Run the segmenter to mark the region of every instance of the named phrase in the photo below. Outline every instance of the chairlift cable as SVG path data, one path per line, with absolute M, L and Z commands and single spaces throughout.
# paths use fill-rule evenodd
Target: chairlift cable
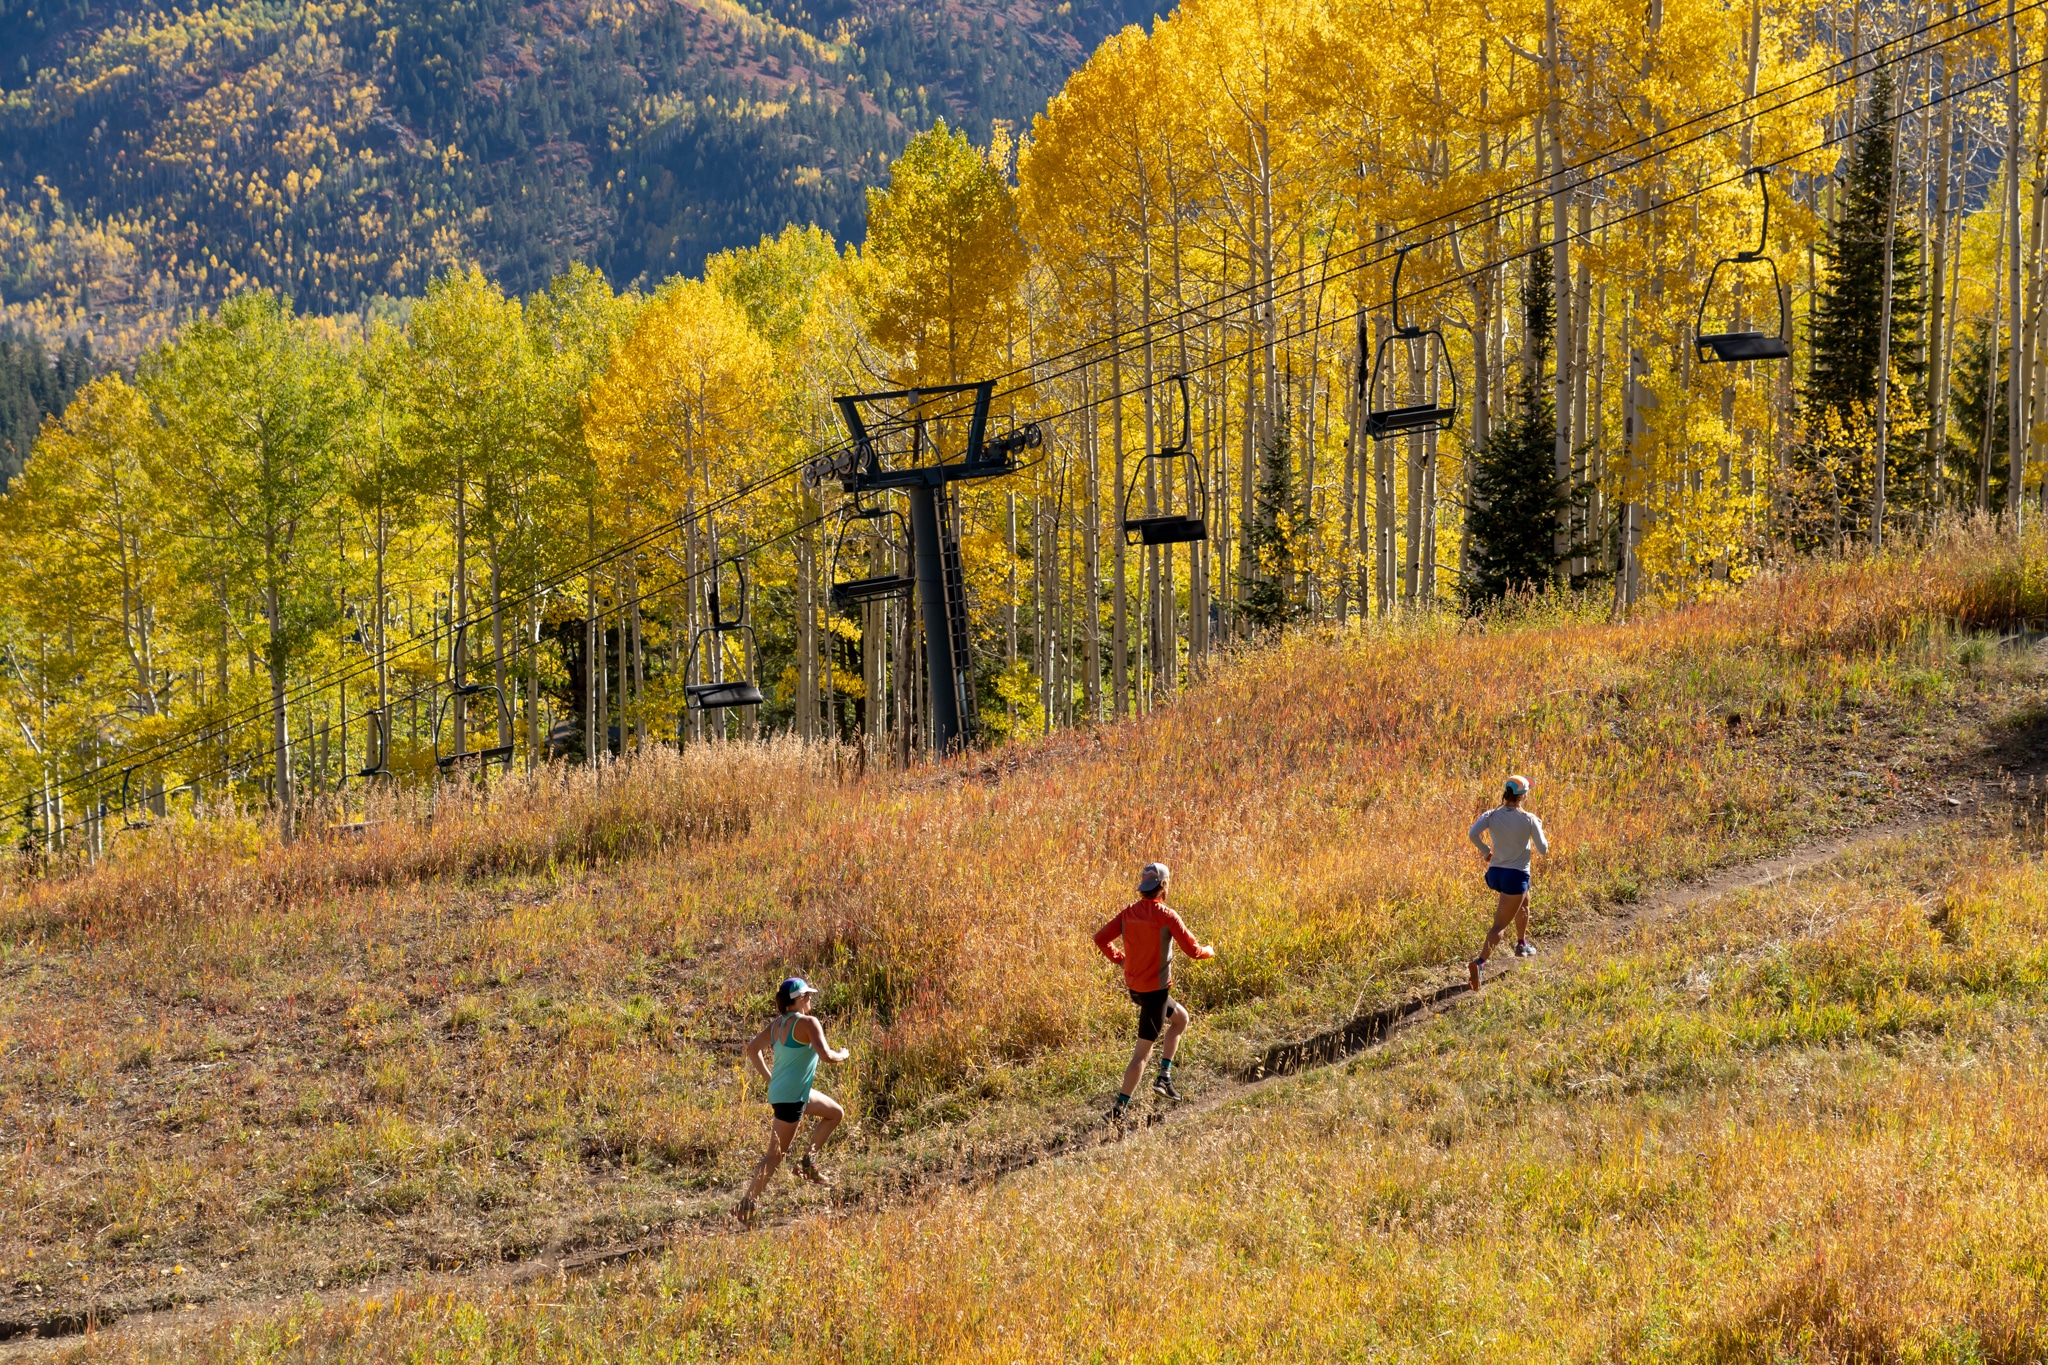
M 233 772 L 236 768 L 276 757 L 278 745 L 246 750 L 213 766 L 190 774 L 178 790 Z M 620 611 L 673 588 L 685 585 L 708 570 L 701 569 L 679 573 L 614 604 L 613 611 Z M 831 520 L 834 514 L 821 514 L 758 542 L 749 553 L 771 546 Z M 443 685 L 443 680 L 435 679 L 391 696 L 393 706 L 431 695 Z M 49 834 L 59 835 L 83 828 L 94 818 L 90 814 L 56 827 Z M 204 740 L 193 740 L 163 757 L 168 758 L 198 745 Z M 493 653 L 474 661 L 480 667 L 494 664 L 498 657 Z M 355 713 L 359 716 L 374 715 L 374 708 Z
M 1149 325 L 1137 325 L 1112 334 L 1110 340 L 1129 335 L 1136 338 L 1123 345 L 1083 355 L 1102 340 L 1098 338 L 996 375 L 998 381 L 1028 375 L 1027 381 L 996 393 L 997 398 L 1009 397 L 1029 387 L 1041 386 L 1111 359 L 1135 354 L 1143 349 L 1146 335 L 1155 337 L 1179 320 L 1192 318 L 1199 323 L 1225 321 L 1263 302 L 1259 297 L 1218 314 L 1209 310 L 1217 303 L 1254 293 L 1256 285 L 1234 286 L 1200 303 L 1186 305 L 1154 319 Z M 1655 143 L 1651 150 L 1594 173 L 1582 174 L 1567 187 L 1570 193 L 1657 159 L 1780 110 L 1859 83 L 1862 73 L 1852 70 L 1850 74 L 1790 96 L 1767 108 L 1749 110 L 1736 119 L 1701 130 L 1674 142 L 1661 141 L 1667 134 L 1752 102 L 1748 97 L 1693 117 L 1660 132 L 1596 154 L 1566 169 L 1582 172 L 1625 150 Z M 1456 226 L 1416 238 L 1418 230 L 1451 221 L 1494 203 L 1493 219 L 1550 200 L 1552 172 L 1410 224 L 1392 240 L 1408 239 L 1411 249 L 1451 239 L 1466 227 Z M 1316 263 L 1317 276 L 1271 294 L 1275 303 L 1386 262 L 1395 252 L 1384 250 L 1329 271 L 1327 259 Z M 1893 53 L 1872 61 L 1871 69 L 1906 62 L 2005 22 L 2002 11 L 1998 16 L 1901 53 Z M 1879 45 L 1854 59 L 1845 57 L 1761 92 L 1754 98 L 1762 99 L 1828 70 L 1870 59 L 1880 48 L 1926 36 L 1927 29 L 1919 28 Z M 2005 70 L 1886 118 L 1893 123 L 1908 113 L 1918 113 L 2022 72 L 2039 61 Z M 1781 157 L 1770 164 L 1776 166 L 1855 135 L 1853 130 Z M 1728 183 L 1720 180 L 1668 197 L 1662 206 L 1673 204 Z M 1451 277 L 1452 281 L 1465 279 L 1530 254 L 1514 253 L 1484 267 Z M 1038 372 L 1036 367 L 1081 354 L 1084 358 L 1048 373 Z M 1097 400 L 1104 402 L 1144 391 L 1147 385 L 1141 383 Z M 1276 280 L 1306 275 L 1310 267 L 1295 267 L 1276 275 Z M 2048 0 L 2029 0 L 2015 12 L 2020 13 L 2048 4 Z M 1369 249 L 1363 244 L 1336 255 L 1347 255 Z M 935 414 L 933 421 L 957 415 L 956 410 Z M 1038 420 L 1054 420 L 1075 410 L 1069 409 Z M 1570 230 L 1569 237 L 1575 241 L 1582 235 Z M 1608 222 L 1627 221 L 1634 213 Z M 1527 198 L 1514 199 L 1526 190 Z
M 1686 191 L 1679 191 L 1653 203 L 1605 219 L 1599 227 L 1610 227 L 1671 208 L 1688 200 L 1747 179 L 1757 167 L 1744 168 Z M 1903 107 L 1881 121 L 1895 124 L 1944 102 L 1961 97 L 2048 62 L 2048 53 L 2038 56 L 1911 107 Z M 1554 246 L 1554 239 L 1546 239 L 1532 247 L 1507 253 L 1494 262 L 1453 272 L 1406 295 L 1411 299 L 1429 295 L 1531 257 Z M 1148 384 L 1140 379 L 1115 392 L 1104 393 L 1036 416 L 1035 421 L 1051 424 L 1098 406 L 1136 395 L 1170 380 L 1169 376 Z M 1756 166 L 1775 169 L 1797 158 L 1833 146 L 1869 130 L 1868 124 L 1833 134 Z M 1262 338 L 1250 347 L 1226 350 L 1188 367 L 1190 373 L 1207 371 L 1235 361 L 1269 344 Z M 1338 324 L 1331 321 L 1317 321 L 1274 336 L 1272 345 L 1299 339 Z M 1570 227 L 1565 239 L 1574 242 L 1593 240 L 1600 228 L 1585 232 Z M 1345 267 L 1347 274 L 1362 266 Z
M 573 564 L 519 592 L 499 599 L 499 610 L 511 610 L 529 604 L 580 575 L 591 572 L 672 534 L 678 521 L 669 518 L 650 529 Z M 192 746 L 181 742 L 199 731 L 218 731 L 269 716 L 276 704 L 266 698 L 118 756 L 132 767 L 152 766 Z M 284 700 L 286 706 L 375 673 L 377 664 L 374 656 L 358 663 L 340 665 L 319 676 L 288 684 Z M 385 665 L 452 637 L 458 631 L 490 621 L 488 604 L 459 621 L 451 620 L 386 648 Z M 696 514 L 708 515 L 798 472 L 816 456 L 807 456 L 718 497 Z M 100 785 L 92 769 L 83 769 L 48 789 L 54 796 Z M 39 786 L 26 795 L 32 802 L 46 790 Z
M 1659 146 L 1651 153 L 1631 159 L 1598 175 L 1583 175 L 1573 188 L 1582 188 L 1596 180 L 1642 164 L 1761 116 L 1857 82 L 1861 73 L 1853 71 L 1848 77 L 1826 82 L 1802 94 L 1794 95 L 1768 109 L 1751 110 L 1732 122 L 1707 129 L 1672 144 Z M 499 601 L 500 609 L 520 606 L 578 576 L 642 548 L 649 542 L 666 536 L 674 526 L 674 522 L 664 522 L 659 526 L 571 565 L 547 580 Z M 1912 115 L 1922 113 L 1938 104 L 1955 100 L 2003 80 L 2017 76 L 2042 63 L 2047 57 L 2036 57 L 1928 99 L 1910 108 L 1903 106 L 1885 117 L 1884 122 L 1895 124 Z M 374 670 L 374 663 L 367 661 L 362 665 L 334 670 L 325 675 L 290 685 L 286 701 L 304 700 L 331 687 L 342 685 Z M 743 497 L 770 485 L 814 462 L 819 455 L 813 454 L 761 477 L 722 496 L 704 509 L 702 515 L 727 506 Z M 1909 52 L 1892 54 L 1876 60 L 1872 67 L 1896 64 L 1945 46 L 1985 29 L 2003 25 L 2006 15 L 2000 15 L 1952 34 L 1929 41 Z M 1718 180 L 1667 197 L 1658 203 L 1607 219 L 1603 226 L 1624 222 L 1671 206 L 1748 176 L 1754 168 L 1746 168 L 1739 176 Z M 1233 314 L 1227 311 L 1221 318 L 1207 311 L 1215 302 L 1250 293 L 1254 286 L 1242 286 L 1228 290 L 1201 304 L 1189 305 L 1152 322 L 1149 332 L 1154 332 L 1178 318 L 1197 316 L 1204 322 L 1223 320 Z M 1167 381 L 1155 380 L 1148 384 L 1143 382 L 1036 417 L 1035 421 L 1049 423 L 1102 404 L 1145 391 Z M 1502 267 L 1545 248 L 1548 243 L 1520 252 L 1512 252 L 1489 264 L 1454 273 L 1416 292 L 1418 297 Z M 1776 93 L 1823 72 L 1855 62 L 1869 61 L 1878 49 L 1925 35 L 1930 29 L 1923 28 L 1891 40 L 1855 58 L 1839 58 L 1811 72 L 1792 78 L 1753 98 Z M 193 746 L 189 743 L 173 744 L 181 736 L 169 736 L 155 744 L 171 748 L 148 747 L 119 756 L 130 760 L 130 767 L 151 766 Z M 262 717 L 273 710 L 274 703 L 266 700 L 221 717 L 210 718 L 200 729 L 212 731 Z M 51 788 L 38 787 L 27 794 L 30 801 L 45 793 L 60 794 L 100 785 L 95 773 L 103 770 L 86 769 Z M 443 637 L 443 629 L 453 630 L 457 622 L 410 639 L 394 649 L 387 649 L 384 661 L 406 656 L 424 645 L 438 643 Z M 1814 151 L 1822 150 L 1856 135 L 1860 129 L 1849 129 L 1763 164 L 1773 168 Z M 1322 274 L 1314 283 L 1318 286 L 1385 262 L 1389 253 L 1382 253 Z M 1031 386 L 1041 385 L 1099 362 L 1108 354 L 1121 354 L 1137 349 L 1142 341 L 1109 353 L 1097 353 L 1082 363 L 1030 380 Z M 1506 194 L 1495 194 L 1420 221 L 1415 228 L 1444 222 L 1468 211 L 1505 198 Z M 1660 134 L 1639 138 L 1621 148 L 1601 152 L 1572 168 L 1581 170 L 1611 157 L 1617 151 L 1656 141 Z M 1752 97 L 1746 97 L 1673 126 L 1679 129 L 1689 127 L 1704 119 L 1751 103 Z M 1262 345 L 1297 339 L 1332 324 L 1318 323 L 1257 344 Z M 1236 353 L 1226 352 L 1220 357 L 1214 357 L 1190 368 L 1197 372 L 1204 371 L 1236 358 Z M 1445 239 L 1460 229 L 1454 229 L 1409 244 L 1403 250 Z M 2016 16 L 2048 4 L 2048 0 L 2028 0 L 2013 11 Z M 1003 373 L 997 378 L 1011 378 L 1032 371 L 1041 361 Z M 1049 359 L 1056 360 L 1081 353 L 1087 346 L 1076 346 L 1055 354 Z M 1144 335 L 1148 329 L 1131 328 L 1111 335 L 1110 339 L 1129 334 Z M 1503 204 L 1495 210 L 1497 216 L 1527 205 Z M 1580 240 L 1589 235 L 1570 228 L 1566 240 Z M 476 621 L 489 620 L 488 609 L 471 614 Z M 1305 282 L 1286 292 L 1290 294 L 1304 291 L 1311 286 Z M 1525 187 L 1546 183 L 1550 177 L 1524 182 Z M 1535 202 L 1551 197 L 1547 189 L 1528 202 Z M 1009 396 L 1025 386 L 1017 386 L 996 396 Z M 929 420 L 942 420 L 953 413 L 941 412 Z M 804 525 L 803 530 L 824 521 L 822 517 Z M 1286 275 L 1304 274 L 1305 270 L 1297 268 Z M 417 695 L 421 689 L 416 689 L 407 697 Z M 1256 306 L 1260 300 L 1255 300 L 1249 306 Z M 1328 264 L 1320 261 L 1318 269 Z M 1361 246 L 1350 250 L 1365 250 Z M 1244 311 L 1242 306 L 1233 312 Z
M 1594 153 L 1562 168 L 1575 178 L 1568 187 L 1571 192 L 1671 153 L 1712 135 L 1826 93 L 1855 85 L 1862 79 L 1856 64 L 1868 62 L 1871 70 L 1911 60 L 1985 30 L 2002 27 L 2006 17 L 2001 9 L 1994 16 L 1906 52 L 1878 57 L 1885 48 L 1926 37 L 1933 30 L 1972 16 L 1961 13 L 1886 40 L 1861 53 L 1840 57 L 1817 68 L 1649 134 Z M 1156 317 L 1148 324 L 1135 324 L 995 375 L 999 381 L 1031 373 L 1034 367 L 1080 355 L 1097 345 L 1115 343 L 1127 336 L 1136 340 L 1084 358 L 1083 365 L 1142 350 L 1145 335 L 1154 335 L 1182 319 L 1215 320 L 1203 311 L 1214 303 L 1255 291 L 1256 284 L 1230 287 L 1203 303 L 1187 305 Z M 1450 221 L 1491 201 L 1529 192 L 1529 198 L 1517 203 L 1503 203 L 1493 218 L 1551 198 L 1554 169 L 1481 199 L 1463 204 L 1409 224 L 1399 236 L 1413 237 L 1419 230 Z M 1843 66 L 1852 67 L 1849 76 L 1836 78 L 1764 109 L 1752 109 L 1733 120 L 1672 143 L 1661 141 L 1670 135 L 1764 99 Z M 1385 262 L 1389 255 L 1383 252 L 1330 273 L 1320 273 L 1314 280 L 1274 294 L 1276 298 L 1302 292 L 1330 279 Z M 1651 151 L 1594 173 L 1588 169 L 1646 144 L 1655 144 Z M 1414 246 L 1428 245 L 1457 234 L 1457 228 L 1413 241 Z M 1287 269 L 1274 277 L 1275 281 L 1308 274 L 1309 266 Z M 2042 6 L 2047 0 L 2028 0 L 2014 11 L 2017 16 Z M 1363 243 L 1335 254 L 1341 256 L 1369 250 Z M 1037 384 L 1073 372 L 1073 368 L 1031 381 Z M 1320 272 L 1329 263 L 1326 259 L 1313 267 Z M 1010 388 L 997 394 L 1001 398 L 1017 391 Z M 1978 6 L 1977 13 L 1989 13 L 1989 7 Z

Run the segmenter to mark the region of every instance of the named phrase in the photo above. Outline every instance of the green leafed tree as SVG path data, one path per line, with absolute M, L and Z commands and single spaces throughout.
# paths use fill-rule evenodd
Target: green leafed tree
M 360 391 L 355 370 L 340 350 L 271 294 L 248 294 L 229 300 L 214 319 L 193 323 L 176 344 L 147 359 L 138 377 L 158 413 L 164 430 L 152 453 L 152 479 L 182 502 L 181 529 L 201 578 L 217 575 L 230 605 L 254 604 L 262 634 L 260 651 L 269 687 L 276 798 L 287 838 L 296 824 L 287 687 L 295 669 L 340 623 L 333 510 L 348 486 L 344 446 L 357 437 Z

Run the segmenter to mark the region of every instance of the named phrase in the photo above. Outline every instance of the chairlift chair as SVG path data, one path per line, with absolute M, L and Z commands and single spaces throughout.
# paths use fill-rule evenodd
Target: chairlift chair
M 389 750 L 387 723 L 388 718 L 382 711 L 374 710 L 365 714 L 375 736 L 375 757 L 366 761 L 365 766 L 355 772 L 357 777 L 366 779 L 393 776 L 388 768 Z M 349 619 L 354 623 L 352 631 L 344 638 L 344 643 L 359 646 L 367 657 L 376 658 L 373 643 L 368 633 L 368 626 L 352 603 L 347 609 Z
M 141 830 L 151 828 L 154 822 L 146 817 L 140 818 L 131 815 L 131 782 L 137 767 L 131 766 L 122 769 L 121 803 L 122 831 Z
M 1701 363 L 1727 363 L 1789 359 L 1789 304 L 1774 260 L 1767 253 L 1770 206 L 1768 182 L 1769 167 L 1753 167 L 1744 174 L 1756 177 L 1762 193 L 1763 211 L 1758 247 L 1717 260 L 1703 289 L 1695 326 L 1695 347 Z M 1705 313 L 1718 274 L 1723 266 L 1743 267 L 1760 264 L 1768 270 L 1779 309 L 1779 327 L 1775 334 L 1752 330 L 1709 333 L 1704 330 Z
M 437 769 L 447 771 L 461 764 L 473 762 L 481 766 L 495 762 L 509 770 L 516 746 L 508 744 L 459 753 L 441 754 L 440 749 L 441 737 L 447 712 L 456 699 L 488 695 L 495 700 L 495 713 L 501 724 L 509 727 L 510 715 L 501 690 L 491 683 L 467 683 L 452 687 L 437 712 L 434 730 Z
M 833 608 L 843 610 L 867 602 L 910 595 L 916 586 L 914 577 L 892 571 L 863 578 L 842 581 L 838 580 L 838 567 L 844 548 L 846 535 L 855 521 L 893 521 L 905 544 L 909 544 L 909 524 L 901 511 L 881 502 L 861 503 L 857 498 L 840 511 L 841 525 L 834 542 L 830 567 L 832 581 L 830 600 Z
M 1191 408 L 1187 375 L 1178 373 L 1169 377 L 1177 384 L 1183 416 L 1178 438 L 1140 459 L 1123 494 L 1121 525 L 1127 544 L 1162 545 L 1206 541 L 1206 489 L 1200 466 L 1191 454 Z M 1133 517 L 1130 513 L 1132 499 L 1150 461 L 1161 461 L 1169 474 L 1177 462 L 1184 470 L 1182 486 L 1188 491 L 1184 510 Z
M 506 771 L 510 769 L 515 746 L 510 744 L 489 747 L 479 750 L 444 755 L 439 751 L 447 712 L 457 699 L 486 695 L 491 696 L 496 704 L 494 714 L 501 734 L 510 730 L 511 716 L 501 689 L 490 683 L 454 683 L 436 711 L 433 733 L 437 770 L 446 771 L 462 764 L 473 762 L 481 767 L 497 761 Z M 468 625 L 464 622 L 458 625 L 456 646 L 450 660 L 461 657 L 461 642 Z
M 199 788 L 197 782 L 186 782 L 146 796 L 138 803 L 134 803 L 131 796 L 132 778 L 138 766 L 130 766 L 122 769 L 121 808 L 122 824 L 118 832 L 139 831 L 152 828 L 155 822 L 146 815 L 137 816 L 131 813 L 138 808 L 149 812 L 148 801 L 160 798 L 167 804 L 168 798 L 181 792 L 191 792 L 193 803 L 193 813 L 196 817 Z
M 351 603 L 345 607 L 346 618 L 352 628 L 343 638 L 343 644 L 352 644 L 360 648 L 367 657 L 375 658 L 375 653 L 368 629 L 368 623 L 364 621 L 356 606 Z
M 1456 367 L 1450 365 L 1445 340 L 1440 329 L 1401 324 L 1399 279 L 1410 246 L 1401 246 L 1397 252 L 1391 292 L 1392 331 L 1377 346 L 1368 397 L 1376 398 L 1383 390 L 1390 347 L 1399 341 L 1405 355 L 1414 356 L 1414 346 L 1422 348 L 1428 385 L 1423 402 L 1368 410 L 1365 433 L 1376 441 L 1411 432 L 1449 429 L 1459 413 Z
M 728 634 L 743 633 L 751 645 L 755 640 L 753 628 L 745 621 L 748 589 L 748 581 L 744 561 L 740 556 L 732 556 L 713 566 L 708 595 L 711 622 L 698 631 L 692 645 L 689 670 L 694 671 L 698 654 L 706 636 L 710 636 L 717 648 Z M 687 708 L 703 710 L 762 705 L 765 698 L 756 682 L 742 677 L 731 681 L 687 683 L 684 688 Z M 717 572 L 727 564 L 733 565 L 737 576 L 739 602 L 730 617 L 723 614 Z
M 365 762 L 365 766 L 357 771 L 356 776 L 366 779 L 393 776 L 388 767 L 389 749 L 387 730 L 387 714 L 381 710 L 371 710 L 366 716 L 375 737 L 375 757 Z

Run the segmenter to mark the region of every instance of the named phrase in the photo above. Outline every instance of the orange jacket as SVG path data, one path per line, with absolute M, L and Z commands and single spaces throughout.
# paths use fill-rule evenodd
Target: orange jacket
M 1177 912 L 1153 897 L 1146 897 L 1125 908 L 1093 936 L 1096 945 L 1110 961 L 1123 964 L 1128 990 L 1144 992 L 1170 988 L 1172 951 L 1175 941 L 1194 960 L 1213 958 L 1213 951 L 1198 944 Z M 1122 949 L 1113 945 L 1118 936 L 1124 941 Z

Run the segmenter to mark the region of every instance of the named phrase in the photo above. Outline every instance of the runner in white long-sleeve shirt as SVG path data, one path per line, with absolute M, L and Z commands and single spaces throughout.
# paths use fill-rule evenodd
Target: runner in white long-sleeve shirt
M 1548 855 L 1549 846 L 1540 820 L 1522 808 L 1530 787 L 1528 779 L 1517 774 L 1506 779 L 1502 804 L 1481 814 L 1468 831 L 1469 839 L 1489 861 L 1485 884 L 1499 896 L 1494 919 L 1479 956 L 1468 963 L 1471 990 L 1478 991 L 1484 966 L 1510 922 L 1517 928 L 1516 957 L 1534 956 L 1535 950 L 1528 940 L 1527 924 L 1531 874 L 1531 850 Z

